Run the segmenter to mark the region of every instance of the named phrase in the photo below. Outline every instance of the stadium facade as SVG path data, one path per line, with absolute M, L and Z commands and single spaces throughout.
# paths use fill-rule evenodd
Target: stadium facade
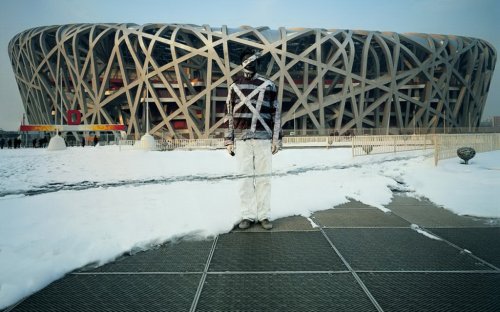
M 150 133 L 159 137 L 209 138 L 222 136 L 225 104 L 228 87 L 241 70 L 239 54 L 242 49 L 249 47 L 262 52 L 258 72 L 273 80 L 278 87 L 285 133 L 308 134 L 347 134 L 369 129 L 385 133 L 403 133 L 407 131 L 434 132 L 438 128 L 474 128 L 479 126 L 496 61 L 496 52 L 492 45 L 481 39 L 460 36 L 330 29 L 292 29 L 243 26 L 236 28 L 172 24 L 71 24 L 34 28 L 21 32 L 10 41 L 8 50 L 28 121 L 32 124 L 56 124 L 61 117 L 65 119 L 68 110 L 81 112 L 81 124 L 126 124 L 128 134 L 138 139 L 149 127 Z

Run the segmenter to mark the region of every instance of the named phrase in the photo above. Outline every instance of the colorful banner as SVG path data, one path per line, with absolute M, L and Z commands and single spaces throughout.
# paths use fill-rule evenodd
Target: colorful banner
M 67 131 L 65 132 L 74 131 L 125 131 L 125 125 L 115 124 L 96 124 L 92 125 L 20 125 L 20 131 L 33 132 L 53 132 L 57 130 L 62 132 Z

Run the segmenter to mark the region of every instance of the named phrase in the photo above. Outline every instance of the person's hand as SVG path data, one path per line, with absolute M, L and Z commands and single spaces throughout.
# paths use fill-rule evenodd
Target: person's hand
M 277 153 L 279 150 L 279 146 L 277 144 L 273 143 L 271 147 L 271 151 L 273 155 Z
M 230 144 L 226 146 L 226 148 L 228 152 L 231 156 L 234 156 L 235 154 L 234 149 L 234 145 L 232 144 Z

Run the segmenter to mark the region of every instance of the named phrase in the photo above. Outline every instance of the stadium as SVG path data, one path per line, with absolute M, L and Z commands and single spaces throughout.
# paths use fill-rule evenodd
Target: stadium
M 158 138 L 222 138 L 225 104 L 227 91 L 235 76 L 240 74 L 239 53 L 248 47 L 261 52 L 258 71 L 275 82 L 279 91 L 278 97 L 281 104 L 284 135 L 349 135 L 361 133 L 387 134 L 428 133 L 466 129 L 473 131 L 480 123 L 496 61 L 496 52 L 492 45 L 481 39 L 462 36 L 333 29 L 295 29 L 241 26 L 236 28 L 173 24 L 138 24 L 76 24 L 39 27 L 21 32 L 10 41 L 8 51 L 29 124 L 49 125 L 75 122 L 69 112 L 79 111 L 78 122 L 82 125 L 125 125 L 127 136 L 137 139 L 147 131 Z

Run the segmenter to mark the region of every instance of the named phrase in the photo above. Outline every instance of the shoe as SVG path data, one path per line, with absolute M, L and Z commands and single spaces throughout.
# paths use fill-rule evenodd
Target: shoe
M 243 219 L 239 224 L 238 227 L 241 229 L 248 229 L 251 225 L 253 222 L 251 220 L 247 219 Z
M 272 223 L 267 219 L 265 219 L 260 221 L 260 224 L 262 228 L 267 230 L 271 230 L 273 227 Z

